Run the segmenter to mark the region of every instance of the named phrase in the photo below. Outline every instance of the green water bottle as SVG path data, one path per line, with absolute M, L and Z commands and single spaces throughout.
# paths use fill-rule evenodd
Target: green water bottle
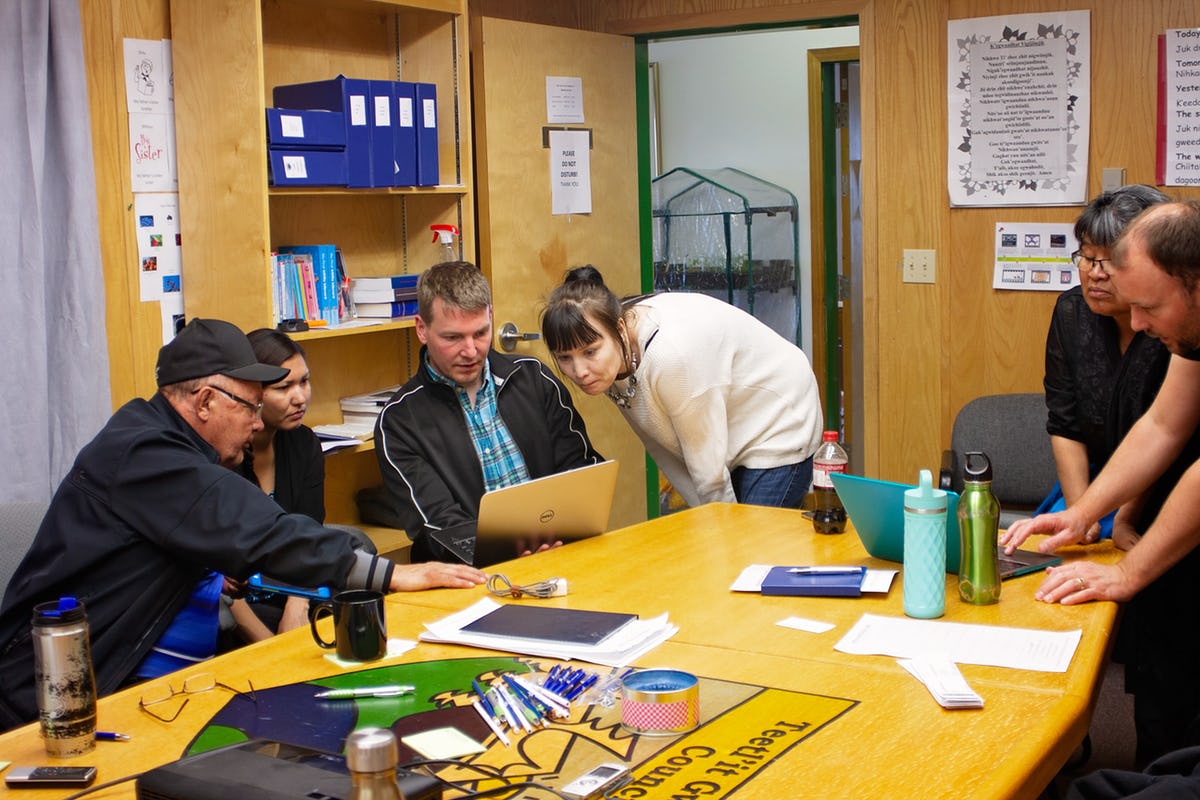
M 979 605 L 997 603 L 1000 597 L 999 552 L 998 539 L 999 505 L 991 490 L 992 470 L 989 458 L 983 452 L 967 452 L 965 456 L 963 492 L 959 500 L 957 513 L 961 543 L 961 558 L 958 583 L 960 596 L 963 601 Z

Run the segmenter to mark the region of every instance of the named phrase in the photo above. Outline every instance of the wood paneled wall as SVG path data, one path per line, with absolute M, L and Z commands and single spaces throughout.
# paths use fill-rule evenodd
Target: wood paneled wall
M 1071 222 L 1080 208 L 1008 208 L 950 209 L 946 185 L 946 24 L 949 19 L 1081 9 L 1091 10 L 1091 130 L 1088 195 L 1098 194 L 1103 167 L 1126 167 L 1128 182 L 1153 183 L 1155 150 L 1156 36 L 1169 28 L 1200 27 L 1200 3 L 1186 0 L 800 0 L 577 0 L 579 25 L 612 32 L 648 33 L 858 15 L 861 29 L 864 148 L 864 227 L 866 395 L 865 474 L 896 480 L 915 480 L 918 468 L 936 468 L 957 410 L 974 397 L 990 393 L 1041 390 L 1045 333 L 1056 294 L 994 291 L 991 287 L 991 255 L 996 221 Z M 900 262 L 905 247 L 937 250 L 937 284 L 902 284 Z M 472 0 L 471 12 L 541 21 L 548 11 L 532 0 Z M 1173 197 L 1200 197 L 1200 190 L 1167 189 Z M 562 18 L 567 3 L 557 3 L 554 13 Z
M 106 322 L 109 350 L 111 404 L 114 409 L 135 396 L 148 396 L 155 391 L 154 368 L 162 337 L 157 303 L 141 303 L 129 164 L 129 141 L 123 71 L 123 38 L 158 39 L 170 37 L 168 0 L 80 0 L 94 157 L 101 253 L 105 279 Z
M 946 186 L 946 23 L 948 19 L 1085 8 L 1091 10 L 1092 94 L 1089 195 L 1099 192 L 1102 167 L 1126 167 L 1129 182 L 1153 182 L 1156 36 L 1169 28 L 1200 27 L 1200 2 L 1182 0 L 693 0 L 470 0 L 471 13 L 618 33 L 643 33 L 858 15 L 861 31 L 865 173 L 864 266 L 868 283 L 865 297 L 866 415 L 864 473 L 897 480 L 912 480 L 918 468 L 935 466 L 958 408 L 979 394 L 1040 389 L 1044 337 L 1054 295 L 992 291 L 990 264 L 993 225 L 998 221 L 1072 221 L 1078 208 L 949 209 Z M 122 36 L 168 37 L 168 0 L 81 0 L 89 62 L 89 88 L 106 278 L 114 405 L 153 390 L 153 363 L 158 334 L 157 311 L 138 302 L 133 270 L 136 253 L 132 238 L 120 42 Z M 903 248 L 936 249 L 938 282 L 932 286 L 900 283 L 900 260 Z M 1171 195 L 1200 197 L 1200 190 L 1170 189 Z

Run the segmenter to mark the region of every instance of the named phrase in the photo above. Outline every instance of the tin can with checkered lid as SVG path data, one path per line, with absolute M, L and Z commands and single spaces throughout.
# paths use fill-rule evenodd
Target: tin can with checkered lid
M 621 715 L 622 727 L 631 732 L 646 735 L 672 735 L 691 731 L 699 725 L 699 682 L 695 675 L 678 670 L 661 668 L 640 670 L 624 678 L 621 686 L 622 704 Z
M 84 605 L 72 597 L 63 597 L 58 600 L 35 605 L 32 614 L 32 635 L 36 698 L 39 711 L 39 722 L 46 752 L 53 757 L 68 757 L 90 752 L 95 746 L 96 712 L 96 692 L 88 626 Z

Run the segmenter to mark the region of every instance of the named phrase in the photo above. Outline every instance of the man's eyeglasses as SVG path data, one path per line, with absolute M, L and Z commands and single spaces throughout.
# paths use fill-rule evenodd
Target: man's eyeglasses
M 243 692 L 228 685 L 217 681 L 212 674 L 204 673 L 190 676 L 184 680 L 181 690 L 174 690 L 170 683 L 144 691 L 139 700 L 139 709 L 161 721 L 169 723 L 175 721 L 189 702 L 189 698 L 185 697 L 182 703 L 171 714 L 163 705 L 177 696 L 202 693 L 218 687 L 229 691 L 240 697 L 245 697 L 257 704 L 257 700 L 253 684 L 248 679 L 249 692 Z
M 1103 272 L 1107 274 L 1111 272 L 1108 265 L 1112 263 L 1112 259 L 1104 259 L 1092 258 L 1083 254 L 1082 251 L 1077 250 L 1071 254 L 1070 258 L 1075 267 L 1090 272 L 1093 268 L 1098 268 Z
M 221 387 L 211 384 L 207 384 L 207 386 L 221 393 L 230 399 L 250 410 L 254 416 L 261 416 L 263 406 L 263 402 L 252 403 Z

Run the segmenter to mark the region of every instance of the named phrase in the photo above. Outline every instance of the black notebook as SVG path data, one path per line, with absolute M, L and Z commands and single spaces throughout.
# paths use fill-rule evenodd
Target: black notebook
M 462 632 L 586 645 L 597 645 L 637 618 L 636 614 L 542 607 L 513 604 L 507 604 L 462 627 Z

